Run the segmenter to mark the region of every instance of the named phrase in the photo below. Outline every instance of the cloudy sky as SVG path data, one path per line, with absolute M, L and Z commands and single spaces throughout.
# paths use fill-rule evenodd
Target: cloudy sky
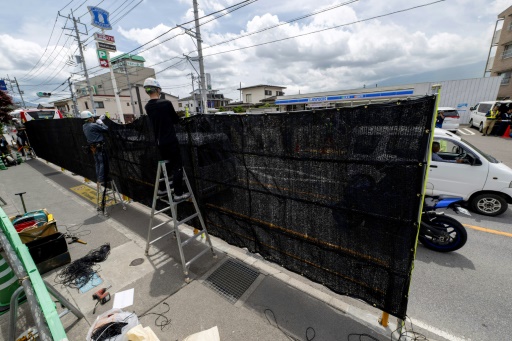
M 211 74 L 212 86 L 234 100 L 239 100 L 239 85 L 269 84 L 286 86 L 285 94 L 326 91 L 406 82 L 438 81 L 449 75 L 450 79 L 481 77 L 498 14 L 511 5 L 510 0 L 449 0 L 436 2 L 432 0 L 296 0 L 290 1 L 250 0 L 242 7 L 229 13 L 221 10 L 237 4 L 243 0 L 198 0 L 200 17 L 219 11 L 215 16 L 204 17 L 201 29 L 205 60 L 205 71 Z M 76 42 L 63 27 L 72 28 L 71 21 L 57 15 L 58 11 L 66 17 L 72 10 L 84 25 L 79 25 L 86 47 L 86 62 L 91 74 L 106 72 L 99 68 L 93 40 L 90 35 L 98 29 L 91 26 L 86 6 L 95 4 L 109 12 L 113 28 L 108 34 L 114 35 L 119 53 L 133 51 L 146 58 L 146 66 L 153 66 L 161 83 L 167 92 L 183 97 L 188 96 L 192 89 L 190 74 L 199 70 L 197 63 L 190 64 L 183 56 L 197 57 L 195 41 L 176 25 L 187 23 L 193 19 L 192 0 L 47 0 L 17 0 L 3 3 L 0 16 L 0 77 L 17 78 L 26 100 L 36 101 L 36 91 L 53 91 L 52 99 L 68 96 L 67 88 L 60 85 L 73 74 L 73 79 L 79 80 L 83 72 L 79 66 L 65 64 L 69 57 L 78 54 Z M 140 48 L 139 47 L 160 35 L 158 39 Z M 190 22 L 183 27 L 194 28 Z

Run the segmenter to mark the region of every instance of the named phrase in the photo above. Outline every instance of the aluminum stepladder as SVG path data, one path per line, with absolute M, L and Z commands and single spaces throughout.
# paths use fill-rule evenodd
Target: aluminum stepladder
M 105 206 L 114 200 L 114 204 L 121 203 L 124 211 L 126 210 L 126 206 L 118 190 L 114 180 L 110 180 L 105 183 L 106 188 L 105 197 Z M 97 184 L 97 209 L 101 208 L 103 199 L 103 192 L 102 187 L 98 181 Z M 106 216 L 108 216 L 107 212 L 106 207 L 102 210 Z
M 174 233 L 177 243 L 179 251 L 186 283 L 190 282 L 188 270 L 189 265 L 211 249 L 213 257 L 217 257 L 214 250 L 202 216 L 187 176 L 185 170 L 183 170 L 183 178 L 186 184 L 187 189 L 191 195 L 189 199 L 177 202 L 173 201 L 173 197 L 167 172 L 165 165 L 168 161 L 164 160 L 158 162 L 157 173 L 155 183 L 153 200 L 149 224 L 145 255 L 149 254 L 150 245 L 172 233 Z M 209 248 L 204 249 L 187 262 L 182 248 L 203 234 L 205 235 Z M 181 241 L 179 226 L 195 218 L 198 217 L 201 225 L 201 230 L 195 231 L 195 234 L 183 241 Z M 191 200 L 195 209 L 195 213 L 179 221 L 177 214 L 177 208 L 179 204 Z M 169 226 L 171 230 L 151 241 L 151 232 L 156 229 L 165 225 Z M 155 216 L 163 213 L 169 210 L 171 211 L 170 218 L 163 221 L 163 222 L 153 226 L 153 220 Z M 162 173 L 164 178 L 167 193 L 162 196 L 158 196 L 158 191 L 160 180 Z M 168 205 L 168 206 L 160 210 L 156 210 L 156 204 L 158 199 Z M 173 222 L 172 228 L 167 224 Z

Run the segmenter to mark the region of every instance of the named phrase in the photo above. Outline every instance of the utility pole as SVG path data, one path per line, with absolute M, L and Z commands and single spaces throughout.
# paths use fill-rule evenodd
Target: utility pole
M 79 117 L 80 117 L 78 108 L 78 104 L 75 96 L 73 91 L 71 81 L 70 82 L 71 77 L 70 77 L 67 79 L 69 88 L 71 95 L 72 100 L 74 104 L 74 108 L 73 113 L 74 111 L 74 116 L 78 118 Z
M 26 107 L 22 94 L 21 89 L 20 91 L 19 85 L 17 81 L 16 77 L 14 77 L 15 82 L 19 93 L 23 104 L 24 109 Z
M 68 14 L 67 18 L 73 20 L 75 36 L 76 41 L 77 40 L 81 58 L 81 60 L 87 84 L 87 86 L 90 98 L 91 105 L 91 109 L 95 114 L 96 112 L 94 104 L 93 91 L 92 93 L 93 88 L 92 88 L 88 74 L 86 63 L 83 52 L 82 48 L 82 44 L 80 38 L 80 33 L 78 30 L 77 23 L 77 19 L 74 17 L 72 9 L 71 12 L 71 18 Z M 61 15 L 58 11 L 59 16 L 66 17 Z M 86 27 L 86 33 L 84 34 L 88 34 L 87 29 Z
M 128 89 L 130 93 L 130 97 L 133 114 L 134 116 L 135 114 L 135 106 L 132 93 L 132 87 L 129 78 L 128 70 L 128 66 L 126 61 L 123 61 L 124 65 L 125 74 L 126 76 Z M 140 114 L 141 117 L 142 113 L 142 111 Z
M 110 53 L 107 49 L 107 61 L 108 61 L 111 78 L 117 108 L 120 122 L 125 125 L 124 114 L 122 109 L 121 102 L 119 97 L 119 93 L 116 80 L 111 62 L 110 55 Z M 102 34 L 104 34 L 104 30 L 102 30 Z
M 193 0 L 194 14 L 196 30 L 195 33 L 197 42 L 199 62 L 200 74 L 200 86 L 201 100 L 204 114 L 208 113 L 207 98 L 207 93 L 205 83 L 205 77 L 203 59 L 202 46 L 202 42 L 201 38 L 199 20 L 198 7 L 197 0 Z
M 197 114 L 196 110 L 197 106 L 196 96 L 194 84 L 195 78 L 193 73 L 190 73 L 192 81 L 193 96 L 194 106 L 194 110 L 196 113 Z

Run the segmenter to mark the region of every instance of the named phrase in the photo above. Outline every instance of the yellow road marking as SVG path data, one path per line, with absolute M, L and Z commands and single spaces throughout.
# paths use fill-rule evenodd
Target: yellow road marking
M 490 229 L 472 225 L 464 224 L 462 224 L 466 227 L 476 230 L 493 234 L 506 236 L 508 237 L 512 237 L 512 233 L 509 233 L 501 231 Z
M 80 186 L 73 187 L 69 189 L 71 190 L 87 200 L 91 202 L 96 205 L 97 203 L 97 194 L 96 190 L 88 186 L 84 185 L 78 185 Z M 107 201 L 105 206 L 110 206 L 114 204 L 115 204 L 114 200 L 109 200 L 111 201 Z

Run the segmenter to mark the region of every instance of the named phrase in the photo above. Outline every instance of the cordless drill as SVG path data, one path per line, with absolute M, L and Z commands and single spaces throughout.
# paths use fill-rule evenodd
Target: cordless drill
M 111 288 L 111 284 L 110 286 L 101 289 L 96 292 L 92 295 L 93 300 L 97 300 L 93 312 L 94 315 L 96 308 L 97 304 L 100 303 L 102 305 L 110 301 L 110 293 L 106 291 L 110 288 Z

